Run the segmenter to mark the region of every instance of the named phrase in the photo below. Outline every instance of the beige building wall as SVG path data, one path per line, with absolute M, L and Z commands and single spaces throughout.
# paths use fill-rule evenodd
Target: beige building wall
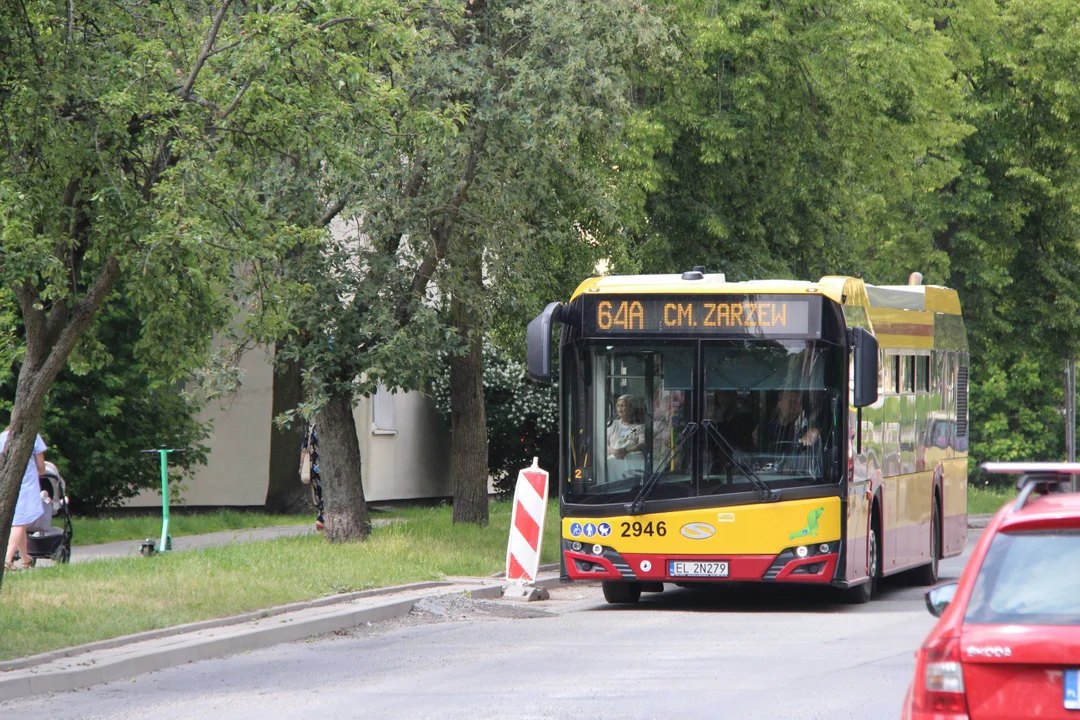
M 372 502 L 405 499 L 417 499 L 452 496 L 449 468 L 449 434 L 445 429 L 432 401 L 416 393 L 390 393 L 381 391 L 377 398 L 364 398 L 354 412 L 360 442 L 363 482 L 366 499 Z M 382 410 L 388 402 L 392 407 L 393 423 L 375 424 L 375 404 Z
M 354 412 L 360 447 L 365 496 L 369 502 L 448 497 L 452 494 L 449 472 L 449 434 L 443 426 L 432 401 L 416 393 L 392 393 L 381 391 L 375 399 L 363 399 Z M 244 355 L 240 365 L 243 375 L 240 391 L 221 404 L 207 409 L 199 419 L 212 423 L 207 466 L 196 469 L 185 482 L 179 498 L 171 498 L 171 504 L 196 507 L 217 506 L 262 506 L 265 502 L 269 473 L 270 437 L 273 380 L 270 359 L 261 348 Z M 145 491 L 127 503 L 127 507 L 161 507 L 160 492 Z

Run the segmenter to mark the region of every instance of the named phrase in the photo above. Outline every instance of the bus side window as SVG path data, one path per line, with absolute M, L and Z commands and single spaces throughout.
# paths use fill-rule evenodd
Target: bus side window
M 948 446 L 948 442 L 951 422 L 943 420 L 935 420 L 933 424 L 933 435 L 931 443 L 934 447 L 945 450 Z
M 931 359 L 929 355 L 921 355 L 917 357 L 916 366 L 916 391 L 920 393 L 929 393 L 931 386 L 931 379 L 930 375 Z
M 906 394 L 913 394 L 915 391 L 915 357 L 912 355 L 903 355 L 901 378 L 902 381 L 901 386 L 902 392 Z
M 886 354 L 883 363 L 881 364 L 883 379 L 883 384 L 884 394 L 898 394 L 900 389 L 900 379 L 899 375 L 900 363 L 900 359 L 898 355 L 892 354 Z

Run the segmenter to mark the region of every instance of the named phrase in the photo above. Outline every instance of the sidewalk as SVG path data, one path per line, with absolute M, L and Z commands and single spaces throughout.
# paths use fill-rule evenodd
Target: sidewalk
M 221 546 L 239 543 L 264 541 L 279 538 L 315 533 L 313 522 L 304 524 L 224 531 L 199 535 L 172 537 L 173 551 L 187 550 Z M 142 540 L 129 540 L 93 545 L 73 546 L 71 562 L 83 562 L 108 558 L 138 556 Z M 393 518 L 378 518 L 371 521 L 373 527 L 379 527 L 397 521 Z M 155 542 L 161 538 L 154 536 Z

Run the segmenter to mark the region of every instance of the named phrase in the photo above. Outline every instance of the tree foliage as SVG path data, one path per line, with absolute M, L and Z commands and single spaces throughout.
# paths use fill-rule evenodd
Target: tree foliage
M 515 355 L 487 342 L 484 346 L 484 363 L 483 386 L 487 412 L 488 474 L 497 492 L 504 494 L 511 493 L 518 470 L 531 465 L 533 457 L 540 457 L 542 466 L 553 469 L 558 457 L 558 403 L 556 386 L 538 384 L 528 377 L 523 363 L 515 359 Z M 450 388 L 448 372 L 433 377 L 430 392 L 447 428 L 450 428 Z
M 351 163 L 328 173 L 351 188 L 342 216 L 348 221 L 323 242 L 322 251 L 286 272 L 303 273 L 310 295 L 289 305 L 295 333 L 279 336 L 303 362 L 311 394 L 307 412 L 343 394 L 352 399 L 373 392 L 378 382 L 390 388 L 422 389 L 448 351 L 455 361 L 464 358 L 494 317 L 494 307 L 521 308 L 522 298 L 550 289 L 551 278 L 567 283 L 553 259 L 574 259 L 567 272 L 587 271 L 599 253 L 589 239 L 611 238 L 624 218 L 617 164 L 625 138 L 622 127 L 632 116 L 630 67 L 643 54 L 663 62 L 665 29 L 644 5 L 616 2 L 499 1 L 420 3 L 408 13 L 408 21 L 423 40 L 393 63 L 394 96 L 382 120 L 350 137 Z M 469 438 L 471 449 L 454 457 L 455 472 L 468 461 L 457 482 L 455 520 L 486 521 L 486 469 L 483 417 L 471 416 L 455 421 L 454 447 Z M 478 387 L 480 362 L 471 362 L 459 381 Z
M 59 373 L 45 402 L 40 432 L 49 446 L 46 458 L 55 463 L 68 488 L 73 511 L 83 515 L 117 507 L 144 489 L 160 489 L 158 458 L 140 451 L 159 447 L 180 448 L 186 452 L 171 457 L 170 479 L 182 483 L 184 475 L 206 459 L 206 447 L 199 444 L 209 436 L 210 428 L 197 419 L 198 406 L 174 384 L 156 377 L 153 366 L 135 356 L 134 348 L 140 337 L 141 325 L 138 317 L 119 300 L 104 309 L 92 333 L 97 343 L 108 351 L 108 359 L 92 367 L 66 368 Z M 0 387 L 0 408 L 9 413 L 15 394 L 15 372 Z
M 637 236 L 632 256 L 644 269 L 673 271 L 700 263 L 738 279 L 779 275 L 868 274 L 867 256 L 885 268 L 915 253 L 943 273 L 948 260 L 929 253 L 934 217 L 927 208 L 929 193 L 957 176 L 956 144 L 972 131 L 960 114 L 960 93 L 947 45 L 922 3 L 878 0 L 823 2 L 800 1 L 783 3 L 675 2 L 688 51 L 676 75 L 655 77 L 642 95 L 661 129 L 655 132 L 659 183 L 648 199 L 649 223 Z
M 934 244 L 950 258 L 950 283 L 960 291 L 972 341 L 972 466 L 979 460 L 1057 460 L 1064 455 L 1063 394 L 1065 357 L 1077 355 L 1080 330 L 1080 135 L 1073 120 L 1080 111 L 1080 99 L 1073 82 L 1080 43 L 1075 31 L 1075 5 L 1055 0 L 1028 2 L 972 3 L 942 12 L 942 24 L 956 46 L 956 65 L 966 91 L 965 112 L 977 131 L 962 143 L 960 176 L 941 193 L 946 221 Z
M 648 198 L 648 224 L 637 233 L 623 267 L 668 272 L 701 262 L 736 279 L 777 275 L 813 279 L 825 274 L 851 274 L 878 283 L 903 283 L 912 270 L 922 271 L 928 281 L 958 288 L 971 340 L 971 470 L 982 460 L 1062 458 L 1063 358 L 1076 353 L 1080 288 L 1077 224 L 1077 93 L 1071 80 L 1077 52 L 1073 5 L 1061 1 L 926 3 L 858 2 L 731 3 L 673 2 L 690 50 L 677 83 L 662 75 L 644 84 L 643 100 L 661 129 L 653 134 L 658 179 Z
M 0 5 L 0 202 L 0 286 L 13 297 L 25 329 L 25 337 L 7 334 L 6 356 L 20 363 L 8 450 L 0 458 L 0 537 L 7 534 L 21 477 L 40 421 L 45 395 L 121 278 L 124 296 L 142 320 L 135 356 L 158 364 L 166 377 L 177 377 L 203 363 L 213 330 L 230 321 L 236 268 L 249 271 L 259 292 L 275 293 L 259 266 L 306 239 L 296 232 L 245 232 L 249 220 L 262 217 L 265 200 L 238 172 L 251 160 L 244 142 L 274 128 L 315 122 L 323 116 L 317 103 L 329 95 L 308 93 L 306 68 L 313 63 L 317 76 L 327 80 L 314 88 L 341 88 L 356 80 L 359 94 L 390 81 L 356 67 L 347 53 L 341 66 L 322 63 L 327 48 L 337 43 L 372 51 L 357 55 L 359 64 L 393 49 L 381 36 L 399 27 L 379 14 L 399 8 L 392 2 L 288 3 L 267 8 L 229 0 L 212 3 L 172 0 L 160 3 L 106 2 L 66 3 L 38 0 Z M 102 347 L 89 336 L 75 356 L 93 364 L 105 361 Z M 262 113 L 246 112 L 257 101 Z

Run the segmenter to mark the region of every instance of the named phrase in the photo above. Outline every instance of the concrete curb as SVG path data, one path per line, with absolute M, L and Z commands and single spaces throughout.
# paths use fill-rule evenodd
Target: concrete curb
M 122 679 L 191 662 L 229 655 L 343 629 L 365 623 L 390 619 L 408 613 L 419 599 L 415 597 L 364 609 L 329 612 L 313 618 L 254 628 L 242 633 L 224 633 L 219 636 L 187 638 L 178 635 L 158 647 L 139 652 L 125 652 L 112 657 L 100 657 L 89 662 L 42 672 L 32 669 L 12 672 L 16 677 L 0 678 L 0 702 L 43 693 L 59 692 Z
M 538 587 L 546 589 L 551 589 L 560 586 L 562 582 L 560 577 L 556 576 L 555 577 L 539 578 L 532 584 Z
M 407 591 L 449 586 L 456 583 L 449 581 L 431 581 L 341 594 L 254 611 L 238 615 L 158 629 L 57 650 L 9 661 L 0 662 L 0 673 L 39 665 L 56 660 L 96 651 L 110 649 L 135 643 L 243 623 L 296 611 L 353 601 L 358 599 Z

